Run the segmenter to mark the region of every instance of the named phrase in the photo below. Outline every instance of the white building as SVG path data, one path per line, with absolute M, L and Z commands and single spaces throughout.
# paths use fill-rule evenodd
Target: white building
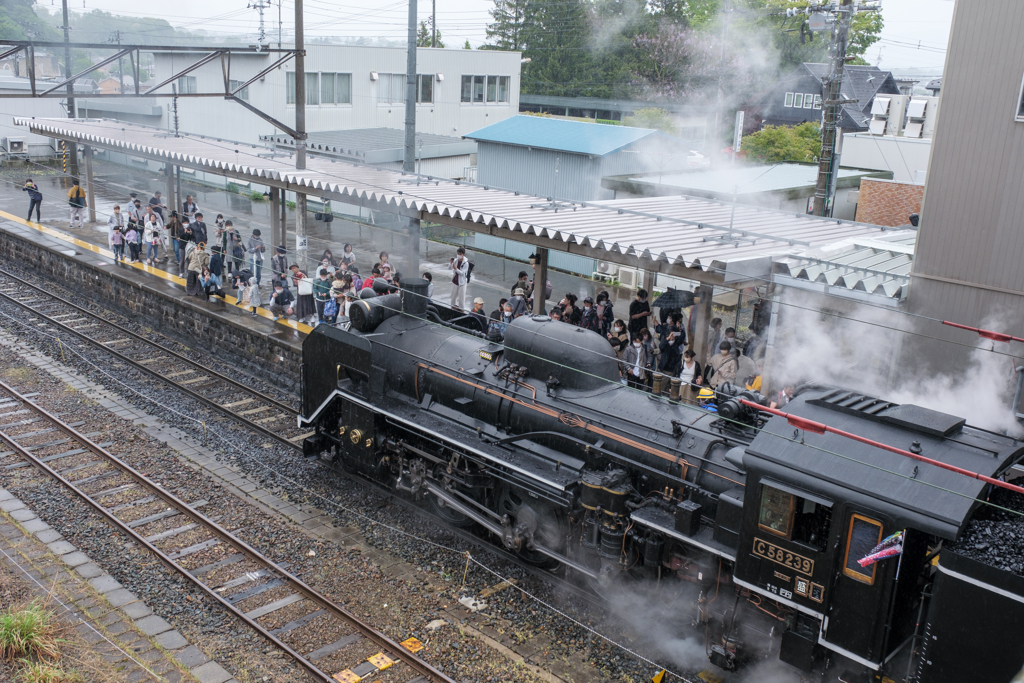
M 843 135 L 842 144 L 842 165 L 852 167 L 892 172 L 894 181 L 899 183 L 924 185 L 932 146 L 932 136 L 939 114 L 939 97 L 901 96 L 878 97 L 872 108 L 872 117 L 868 132 Z
M 406 48 L 327 45 L 313 44 L 306 47 L 306 129 L 309 133 L 355 129 L 404 128 Z M 519 108 L 520 52 L 419 48 L 417 55 L 418 87 L 417 132 L 456 137 L 514 115 Z M 216 97 L 178 98 L 178 124 L 181 131 L 258 145 L 260 136 L 282 132 L 268 122 L 238 104 Z M 287 62 L 240 92 L 240 98 L 286 125 L 295 126 L 294 62 Z M 92 100 L 87 103 L 90 116 L 129 117 L 132 121 L 165 128 L 173 128 L 173 117 L 167 105 L 169 99 L 161 99 L 143 113 L 119 111 L 125 100 Z M 216 60 L 178 79 L 178 92 L 224 92 L 224 77 L 220 60 Z M 277 60 L 278 53 L 244 54 L 232 54 L 229 81 L 234 89 Z M 155 82 L 160 82 L 205 54 L 199 50 L 193 53 L 155 53 Z

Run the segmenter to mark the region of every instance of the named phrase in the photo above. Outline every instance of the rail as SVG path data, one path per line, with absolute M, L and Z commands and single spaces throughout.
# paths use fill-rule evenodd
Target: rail
M 200 547 L 205 548 L 221 542 L 262 568 L 257 574 L 261 577 L 271 577 L 286 584 L 296 599 L 305 599 L 326 613 L 350 626 L 362 637 L 384 650 L 360 666 L 369 664 L 379 670 L 398 662 L 405 663 L 419 678 L 409 677 L 418 681 L 425 679 L 433 683 L 455 683 L 454 681 L 414 654 L 403 645 L 392 640 L 301 580 L 242 540 L 149 479 L 126 463 L 1 380 L 0 388 L 24 409 L 34 413 L 77 442 L 86 450 L 102 459 L 102 463 L 117 470 L 131 480 L 131 485 L 145 491 L 147 495 L 137 500 L 157 498 L 211 534 L 212 539 L 172 554 L 166 553 L 156 546 L 157 538 L 142 536 L 139 520 L 131 524 L 121 521 L 114 513 L 99 502 L 105 492 L 91 496 L 49 464 L 19 443 L 16 437 L 0 430 L 0 439 L 15 453 L 74 493 L 121 532 L 158 557 L 165 565 L 202 590 L 205 594 L 287 654 L 312 674 L 326 683 L 333 683 L 339 679 L 320 670 L 308 655 L 314 655 L 317 651 L 302 655 L 257 621 L 259 617 L 242 611 L 223 595 L 224 585 L 217 591 L 176 561 L 188 551 Z M 253 574 L 247 572 L 239 586 L 243 585 Z M 120 486 L 113 490 L 124 492 Z

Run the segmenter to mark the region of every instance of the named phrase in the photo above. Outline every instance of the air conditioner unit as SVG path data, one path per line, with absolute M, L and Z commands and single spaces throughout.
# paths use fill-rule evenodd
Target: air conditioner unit
M 916 98 L 910 101 L 907 110 L 907 116 L 910 118 L 925 118 L 926 114 L 925 114 L 928 103 L 928 99 Z
M 3 139 L 3 151 L 9 154 L 25 154 L 27 150 L 24 138 L 12 138 L 8 137 Z
M 594 277 L 602 279 L 609 279 L 615 277 L 619 269 L 618 265 L 612 263 L 601 261 L 597 261 L 596 270 L 594 273 Z
M 922 138 L 923 122 L 910 121 L 906 125 L 903 132 L 903 137 L 912 138 Z
M 618 273 L 618 279 L 623 287 L 632 288 L 638 288 L 641 278 L 641 271 L 630 268 L 620 267 Z

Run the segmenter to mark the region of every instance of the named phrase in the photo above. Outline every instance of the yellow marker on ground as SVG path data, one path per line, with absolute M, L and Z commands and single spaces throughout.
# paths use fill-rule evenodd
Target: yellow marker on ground
M 667 671 L 663 669 L 663 670 L 656 674 L 652 678 L 652 683 L 661 683 L 664 679 Z

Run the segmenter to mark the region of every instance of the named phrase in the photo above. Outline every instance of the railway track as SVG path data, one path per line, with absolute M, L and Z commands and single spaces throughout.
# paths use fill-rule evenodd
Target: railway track
M 199 511 L 204 501 L 188 504 L 160 486 L 4 382 L 0 381 L 0 443 L 8 456 L 17 455 L 74 493 L 126 536 L 158 557 L 167 567 L 190 581 L 217 603 L 290 656 L 317 679 L 332 683 L 351 683 L 389 668 L 387 680 L 409 683 L 456 683 L 413 653 L 422 646 L 413 638 L 398 644 L 322 594 Z M 260 619 L 303 600 L 308 611 L 300 617 L 274 630 L 261 624 Z M 224 559 L 201 567 L 187 568 L 188 558 L 219 545 Z M 175 545 L 174 538 L 195 530 L 203 540 L 175 551 L 160 549 Z M 272 589 L 277 599 L 245 612 L 240 604 Z M 331 633 L 316 649 L 299 652 L 289 643 L 312 642 L 308 634 Z M 317 662 L 345 662 L 348 667 L 333 675 L 323 671 Z M 232 575 L 224 569 L 233 565 L 238 569 L 230 580 L 212 578 Z M 87 452 L 87 462 L 69 467 L 64 457 L 79 463 Z
M 296 409 L 145 337 L 6 271 L 0 269 L 0 299 L 16 305 L 28 312 L 27 321 L 41 323 L 55 330 L 67 333 L 108 353 L 119 361 L 171 386 L 225 416 L 284 446 L 302 453 L 301 441 L 311 433 L 299 430 L 296 425 Z
M 180 390 L 246 426 L 301 452 L 301 442 L 309 433 L 293 434 L 296 410 L 143 337 L 24 280 L 0 268 L 0 297 L 32 313 L 26 322 L 37 322 L 33 318 L 70 333 L 155 378 Z M 342 472 L 336 472 L 361 486 L 371 486 L 381 494 L 410 511 L 424 516 L 464 541 L 483 547 L 535 577 L 596 606 L 600 604 L 592 590 L 530 564 L 513 554 L 468 531 L 448 525 L 438 517 L 370 481 Z M 191 365 L 195 372 L 174 377 L 154 371 L 160 360 L 171 359 Z M 107 337 L 115 340 L 127 337 L 142 342 L 142 348 L 129 350 L 119 345 L 110 346 Z M 217 398 L 224 395 L 215 384 L 221 379 L 233 389 L 225 395 L 232 398 L 222 405 Z M 290 423 L 272 414 L 255 420 L 248 419 L 248 414 L 266 415 L 274 409 L 287 415 Z M 59 317 L 67 313 L 69 308 L 80 313 L 90 322 Z M 42 295 L 37 299 L 28 298 L 23 287 Z M 267 425 L 287 430 L 284 434 L 268 431 Z M 211 381 L 192 382 L 209 374 Z M 239 393 L 248 394 L 252 400 L 239 399 Z M 50 306 L 45 306 L 48 299 L 52 302 Z

